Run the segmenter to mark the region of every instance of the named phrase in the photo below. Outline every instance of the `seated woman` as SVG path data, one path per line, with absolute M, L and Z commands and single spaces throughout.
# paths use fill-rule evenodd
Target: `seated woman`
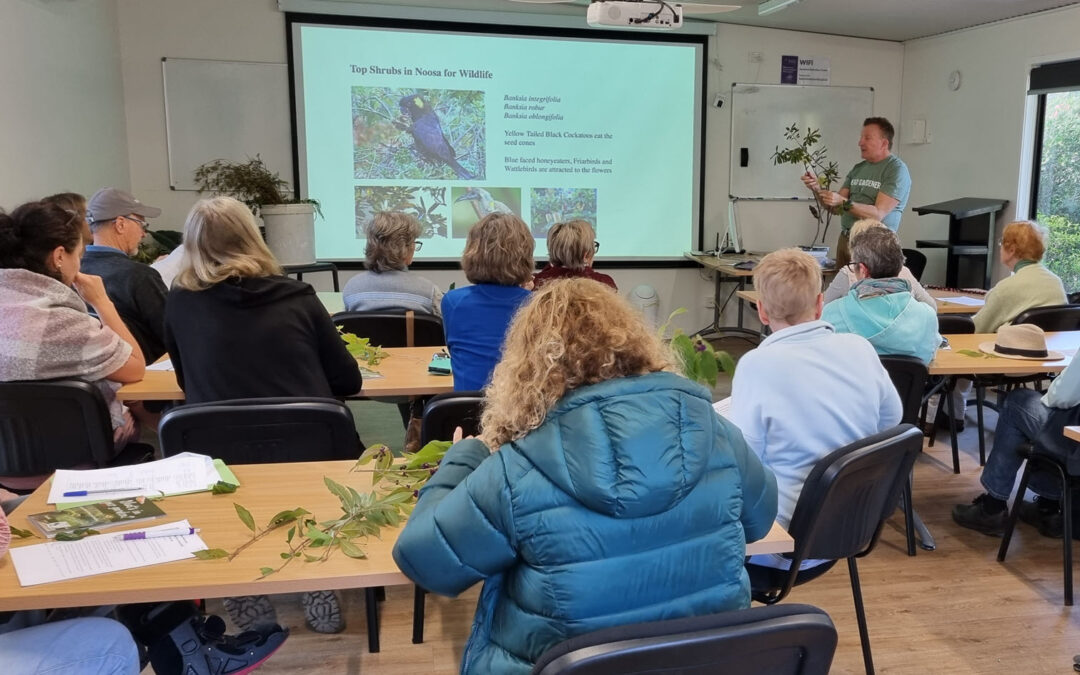
M 839 270 L 824 293 L 824 302 L 827 304 L 846 295 L 852 286 L 858 281 L 855 270 L 849 264 Z M 925 303 L 936 312 L 937 307 L 934 299 L 921 285 L 905 264 L 897 277 L 908 282 L 912 295 L 917 301 Z M 872 219 L 862 219 L 853 224 L 849 234 L 849 241 L 852 246 L 859 235 L 871 228 L 878 228 L 889 229 L 882 222 Z
M 907 281 L 898 276 L 903 266 L 904 257 L 897 234 L 885 228 L 870 228 L 852 239 L 851 252 L 854 261 L 848 265 L 855 268 L 857 282 L 843 298 L 824 306 L 821 319 L 833 325 L 837 333 L 855 333 L 867 339 L 879 355 L 894 355 L 913 356 L 928 364 L 933 358 L 941 342 L 936 311 L 914 299 Z
M 498 359 L 506 331 L 515 312 L 529 296 L 532 283 L 534 240 L 527 225 L 514 214 L 493 213 L 486 216 L 469 230 L 463 255 L 462 266 L 466 277 L 472 285 L 449 291 L 442 299 L 442 312 L 447 345 L 449 349 L 454 377 L 454 388 L 458 391 L 480 390 L 486 385 Z
M 420 222 L 413 216 L 399 212 L 378 212 L 365 230 L 367 238 L 365 253 L 367 270 L 351 278 L 344 287 L 344 303 L 347 311 L 375 311 L 391 309 L 404 309 L 426 314 L 440 315 L 443 292 L 430 280 L 407 271 L 415 252 L 421 246 L 417 239 L 421 231 Z
M 554 225 L 547 234 L 547 244 L 550 262 L 542 271 L 534 276 L 534 288 L 538 289 L 548 282 L 556 279 L 572 277 L 586 277 L 605 284 L 617 290 L 616 284 L 610 276 L 595 272 L 592 268 L 593 257 L 599 248 L 599 242 L 595 240 L 595 233 L 591 224 L 584 220 L 577 219 Z
M 326 310 L 309 284 L 287 278 L 260 236 L 253 215 L 244 204 L 227 196 L 199 201 L 190 212 L 184 225 L 182 261 L 166 303 L 165 340 L 178 380 L 189 404 L 230 399 L 297 396 L 302 397 L 331 397 L 355 394 L 362 386 L 357 360 L 349 354 Z M 318 632 L 338 632 L 345 627 L 338 604 L 331 591 L 304 594 L 303 602 L 308 625 Z M 226 599 L 225 607 L 241 630 L 276 621 L 273 609 L 266 595 Z
M 1022 312 L 1039 307 L 1066 304 L 1068 300 L 1061 279 L 1041 263 L 1045 250 L 1046 232 L 1040 225 L 1029 221 L 1016 221 L 1005 225 L 1000 242 L 1000 263 L 1012 271 L 1010 275 L 1002 279 L 987 293 L 984 305 L 973 317 L 976 333 L 995 333 L 1002 325 L 1010 323 Z M 971 380 L 959 379 L 953 391 L 953 411 L 956 416 L 954 423 L 958 431 L 963 431 L 967 398 L 972 386 Z M 939 409 L 936 426 L 948 428 L 943 409 Z
M 620 624 L 711 613 L 749 606 L 748 580 L 744 568 L 745 543 L 765 536 L 777 514 L 776 480 L 748 448 L 738 429 L 712 412 L 710 391 L 675 373 L 670 354 L 636 310 L 609 289 L 592 280 L 574 279 L 549 283 L 517 314 L 507 335 L 504 353 L 487 390 L 480 437 L 455 442 L 424 489 L 392 552 L 401 570 L 423 588 L 452 596 L 485 580 L 461 673 L 528 673 L 540 654 L 558 642 L 583 633 Z
M 87 217 L 87 200 L 83 195 L 71 192 L 62 192 L 41 199 L 41 203 L 52 204 L 68 211 L 73 211 L 79 214 L 81 221 L 81 230 L 84 243 L 88 245 L 92 243 L 93 237 Z
M 310 285 L 281 275 L 283 271 L 261 238 L 251 212 L 240 202 L 225 196 L 199 201 L 191 210 L 184 226 L 182 263 L 166 302 L 165 339 L 178 381 L 189 404 L 239 398 L 291 396 L 328 397 L 353 395 L 361 389 L 361 376 L 357 362 L 346 349 L 329 316 Z
M 41 380 L 60 378 L 81 378 L 98 384 L 108 404 L 114 431 L 114 444 L 118 454 L 139 432 L 130 412 L 114 395 L 120 384 L 141 380 L 146 370 L 142 352 L 106 294 L 101 278 L 80 273 L 84 220 L 78 213 L 40 202 L 22 204 L 9 214 L 0 213 L 0 331 L 0 381 Z M 5 478 L 3 483 L 13 489 L 34 488 L 41 478 Z M 89 303 L 99 318 L 86 312 Z

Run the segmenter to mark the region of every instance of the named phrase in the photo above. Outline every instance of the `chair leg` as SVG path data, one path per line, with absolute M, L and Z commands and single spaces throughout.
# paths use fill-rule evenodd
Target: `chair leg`
M 365 601 L 368 629 L 369 653 L 377 653 L 380 651 L 379 636 L 379 610 L 378 606 L 377 593 L 375 588 L 365 588 Z
M 424 627 L 426 591 L 419 586 L 414 586 L 414 592 L 413 625 L 413 632 L 412 643 L 419 644 L 423 643 L 424 637 Z
M 984 466 L 986 461 L 984 428 L 984 412 L 983 408 L 985 399 L 985 387 L 976 387 L 977 411 L 977 422 L 978 438 L 979 458 L 980 466 Z
M 867 675 L 873 675 L 874 671 L 864 608 L 855 556 L 847 558 L 847 559 L 860 636 L 865 668 Z
M 902 495 L 904 511 L 908 556 L 916 556 L 914 515 L 912 501 L 912 478 L 909 474 L 909 478 L 905 485 L 903 495 Z
M 997 556 L 998 562 L 1004 562 L 1019 513 L 1019 508 L 1028 485 L 1032 468 L 1032 462 L 1029 460 L 1026 464 L 1020 480 L 1015 499 L 1011 508 Z
M 1056 462 L 1052 465 L 1056 468 L 1061 479 L 1062 491 L 1063 550 L 1064 570 L 1064 606 L 1073 606 L 1072 544 L 1072 492 L 1070 488 L 1068 477 L 1064 468 Z
M 952 391 L 955 386 L 955 380 L 952 380 L 943 393 L 945 400 L 952 448 L 953 470 L 955 474 L 959 474 L 960 470 L 958 446 L 954 413 L 954 407 Z

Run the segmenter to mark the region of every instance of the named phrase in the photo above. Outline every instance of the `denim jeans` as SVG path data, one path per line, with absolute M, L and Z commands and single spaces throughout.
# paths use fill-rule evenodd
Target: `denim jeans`
M 992 449 L 981 474 L 981 483 L 992 497 L 1007 501 L 1018 476 L 1018 472 L 1024 460 L 1019 451 L 1023 444 L 1033 442 L 1048 420 L 1050 409 L 1041 402 L 1042 393 L 1028 389 L 1018 389 L 1008 393 L 999 415 Z M 1059 499 L 1061 486 L 1058 478 L 1052 473 L 1037 471 L 1031 474 L 1028 487 L 1042 498 Z
M 120 622 L 98 617 L 86 617 L 35 626 L 0 634 L 0 673 L 7 675 L 138 675 L 139 661 L 136 645 L 128 630 Z

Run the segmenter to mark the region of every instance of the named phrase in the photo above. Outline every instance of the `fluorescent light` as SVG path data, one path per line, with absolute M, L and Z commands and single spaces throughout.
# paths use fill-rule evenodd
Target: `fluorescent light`
M 758 5 L 758 12 L 759 16 L 765 16 L 777 12 L 786 8 L 791 5 L 801 2 L 801 0 L 767 0 Z

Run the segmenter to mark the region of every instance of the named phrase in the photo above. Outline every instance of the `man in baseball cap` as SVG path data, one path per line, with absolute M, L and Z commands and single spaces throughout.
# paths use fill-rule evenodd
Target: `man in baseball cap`
M 87 217 L 93 237 L 93 244 L 86 247 L 81 263 L 82 272 L 102 277 L 106 291 L 120 315 L 139 344 L 148 363 L 155 361 L 166 351 L 164 344 L 164 310 L 167 290 L 158 272 L 148 265 L 134 261 L 129 257 L 137 252 L 139 243 L 150 228 L 146 218 L 155 218 L 161 214 L 161 209 L 144 204 L 128 192 L 114 188 L 103 188 L 92 196 L 87 205 Z

